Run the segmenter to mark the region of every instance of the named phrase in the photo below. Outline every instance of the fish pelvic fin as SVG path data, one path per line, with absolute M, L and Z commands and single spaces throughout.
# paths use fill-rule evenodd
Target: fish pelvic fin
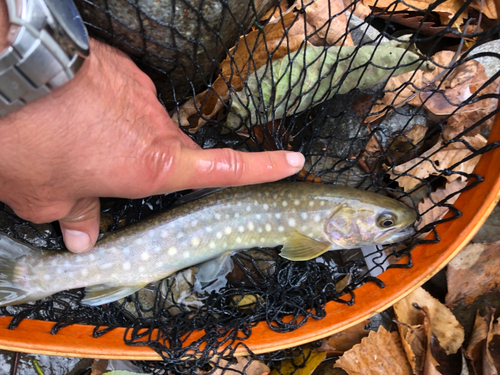
M 86 295 L 84 299 L 80 303 L 93 306 L 101 305 L 113 302 L 121 298 L 123 298 L 145 287 L 148 283 L 143 284 L 129 285 L 120 285 L 120 286 L 105 284 L 101 284 L 88 287 L 85 289 Z
M 22 266 L 21 258 L 28 256 L 32 257 L 42 255 L 42 253 L 35 251 L 28 245 L 15 241 L 7 236 L 2 234 L 0 237 L 0 306 L 5 306 L 18 304 L 37 300 L 45 297 L 38 294 L 36 296 L 31 293 L 32 291 L 29 286 L 22 286 L 27 283 L 22 281 L 27 269 Z
M 306 261 L 317 257 L 331 249 L 332 245 L 312 238 L 297 232 L 293 232 L 284 245 L 279 255 L 284 258 L 294 261 Z

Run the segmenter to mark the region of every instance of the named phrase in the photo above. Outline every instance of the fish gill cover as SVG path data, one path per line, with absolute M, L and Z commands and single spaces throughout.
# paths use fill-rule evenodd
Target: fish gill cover
M 140 362 L 144 370 L 153 373 L 205 373 L 231 367 L 231 354 L 251 334 L 256 322 L 265 321 L 275 332 L 290 332 L 306 324 L 309 319 L 322 319 L 326 302 L 354 303 L 355 288 L 369 281 L 383 286 L 376 276 L 399 260 L 398 267 L 411 266 L 411 249 L 419 243 L 439 241 L 439 223 L 457 218 L 462 214 L 452 206 L 468 182 L 471 188 L 483 179 L 472 172 L 481 155 L 497 145 L 487 143 L 499 99 L 500 54 L 498 14 L 492 2 L 450 0 L 434 2 L 355 0 L 278 1 L 166 0 L 158 1 L 76 0 L 90 34 L 125 51 L 155 82 L 159 98 L 176 122 L 203 148 L 228 147 L 249 152 L 280 149 L 300 151 L 307 157 L 304 170 L 290 179 L 297 181 L 345 185 L 393 197 L 412 207 L 419 215 L 411 241 L 378 249 L 333 251 L 307 262 L 292 262 L 278 256 L 279 249 L 255 249 L 233 255 L 233 269 L 223 277 L 222 284 L 203 286 L 195 279 L 197 267 L 182 271 L 119 301 L 100 306 L 80 305 L 84 290 L 65 291 L 36 302 L 0 308 L 0 314 L 14 317 L 11 328 L 27 318 L 55 321 L 53 332 L 73 323 L 95 325 L 96 338 L 116 327 L 127 327 L 126 342 L 130 345 L 148 345 L 164 357 L 162 362 Z M 183 193 L 133 200 L 103 199 L 101 231 L 109 232 L 170 208 Z M 63 250 L 63 242 L 56 224 L 34 225 L 18 218 L 5 205 L 0 212 L 0 226 L 5 234 L 41 249 Z M 305 355 L 298 349 L 252 357 L 266 362 L 278 374 L 280 360 Z M 194 330 L 205 330 L 204 336 L 187 346 L 184 339 Z M 214 359 L 211 354 L 228 343 L 221 357 Z M 430 231 L 434 240 L 423 240 Z

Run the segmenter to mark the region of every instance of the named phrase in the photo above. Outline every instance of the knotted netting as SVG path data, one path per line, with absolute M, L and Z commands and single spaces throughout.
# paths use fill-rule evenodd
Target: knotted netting
M 161 355 L 165 361 L 140 364 L 151 373 L 193 373 L 216 372 L 233 364 L 232 353 L 245 342 L 258 322 L 264 321 L 276 332 L 289 332 L 325 315 L 326 302 L 355 303 L 355 289 L 366 282 L 383 283 L 376 277 L 389 267 L 411 267 L 411 250 L 420 243 L 439 240 L 439 223 L 460 217 L 461 212 L 452 206 L 462 191 L 482 182 L 473 170 L 481 155 L 498 145 L 486 143 L 498 106 L 500 74 L 500 27 L 496 10 L 483 1 L 454 1 L 431 2 L 423 9 L 421 1 L 317 1 L 129 0 L 77 1 L 90 35 L 123 50 L 154 80 L 159 98 L 174 121 L 203 148 L 227 147 L 248 152 L 282 149 L 300 151 L 306 156 L 306 166 L 292 181 L 345 185 L 397 198 L 417 211 L 416 234 L 408 241 L 381 248 L 335 251 L 306 262 L 292 262 L 278 256 L 279 249 L 253 249 L 233 255 L 233 269 L 215 284 L 203 289 L 196 282 L 196 266 L 153 284 L 127 298 L 97 308 L 80 304 L 84 290 L 65 291 L 37 302 L 0 308 L 0 314 L 13 316 L 12 328 L 25 318 L 55 321 L 53 331 L 74 323 L 94 325 L 96 338 L 116 327 L 127 327 L 124 339 L 128 345 L 148 345 Z M 113 231 L 170 208 L 183 193 L 134 200 L 102 199 L 101 231 Z M 64 249 L 57 224 L 35 225 L 19 219 L 5 205 L 0 212 L 1 229 L 12 237 L 42 249 Z M 280 360 L 306 356 L 300 348 L 256 357 L 280 373 Z M 200 338 L 187 344 L 188 336 L 202 330 Z M 423 240 L 430 231 L 432 240 Z

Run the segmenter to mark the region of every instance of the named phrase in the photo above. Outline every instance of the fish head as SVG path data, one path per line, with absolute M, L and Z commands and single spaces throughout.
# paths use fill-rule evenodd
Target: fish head
M 414 210 L 400 202 L 388 197 L 373 193 L 365 192 L 366 196 L 356 199 L 348 199 L 334 207 L 330 217 L 325 221 L 324 233 L 335 247 L 346 249 L 355 248 L 367 245 L 381 245 L 399 242 L 409 237 L 415 232 L 412 225 L 416 219 L 416 214 Z

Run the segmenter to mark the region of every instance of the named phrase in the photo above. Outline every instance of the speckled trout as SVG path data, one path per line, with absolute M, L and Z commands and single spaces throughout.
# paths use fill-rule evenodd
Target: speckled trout
M 153 281 L 159 280 L 181 269 L 216 258 L 225 253 L 256 247 L 273 247 L 283 245 L 280 256 L 295 261 L 311 260 L 327 251 L 393 243 L 407 238 L 413 231 L 411 224 L 416 220 L 415 212 L 400 202 L 378 194 L 339 186 L 291 182 L 274 183 L 225 189 L 174 208 L 169 211 L 109 234 L 87 253 L 77 254 L 68 252 L 36 251 L 5 236 L 0 236 L 0 306 L 16 304 L 40 299 L 63 290 L 86 287 L 86 296 L 82 303 L 93 305 L 108 303 L 131 294 Z

